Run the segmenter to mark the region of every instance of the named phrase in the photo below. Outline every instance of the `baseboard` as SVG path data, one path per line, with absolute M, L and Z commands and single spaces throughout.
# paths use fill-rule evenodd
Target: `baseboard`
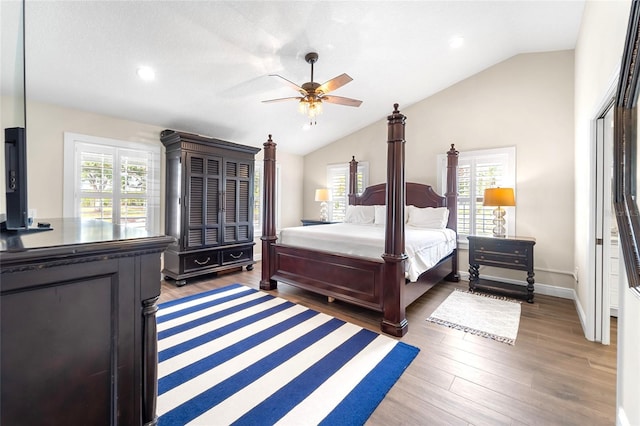
M 581 304 L 577 295 L 574 296 L 574 302 L 579 319 L 582 327 L 583 333 L 585 333 L 585 338 L 590 341 L 594 341 L 594 337 L 595 337 L 593 332 L 588 330 L 592 330 L 592 327 L 588 327 L 587 322 L 587 317 L 585 312 Z M 575 295 L 575 290 L 574 293 Z
M 576 294 L 574 289 L 550 285 L 538 282 L 535 282 L 535 293 L 567 299 L 576 300 Z M 526 281 L 516 280 L 500 277 L 483 275 L 483 278 L 499 281 L 510 284 L 526 286 L 527 285 Z M 469 273 L 465 271 L 460 271 L 459 273 L 462 279 L 469 280 Z
M 631 426 L 631 424 L 628 419 L 624 410 L 622 407 L 618 407 L 618 413 L 616 421 L 616 426 Z

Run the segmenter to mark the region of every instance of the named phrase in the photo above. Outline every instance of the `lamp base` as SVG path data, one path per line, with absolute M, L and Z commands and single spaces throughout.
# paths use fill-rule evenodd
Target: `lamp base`
M 320 219 L 320 220 L 324 222 L 328 222 L 329 218 L 328 220 L 327 203 L 325 202 L 321 202 Z
M 506 214 L 505 210 L 498 206 L 493 212 L 494 217 L 493 222 L 494 226 L 493 231 L 493 236 L 499 238 L 506 238 L 506 230 L 505 226 L 506 222 L 505 216 Z

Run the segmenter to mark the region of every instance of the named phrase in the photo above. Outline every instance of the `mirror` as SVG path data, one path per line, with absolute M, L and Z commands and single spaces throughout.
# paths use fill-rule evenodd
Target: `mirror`
M 639 47 L 640 39 L 640 2 L 634 1 L 631 6 L 630 16 L 622 59 L 614 115 L 614 178 L 613 199 L 619 230 L 619 236 L 630 288 L 640 293 L 640 220 L 638 204 L 640 185 L 640 175 L 638 171 L 640 164 L 637 136 L 639 126 L 636 106 L 640 87 L 640 82 L 638 78 L 640 73 Z
M 4 129 L 14 127 L 26 128 L 25 71 L 24 25 L 25 0 L 21 1 L 0 1 L 0 53 L 1 57 L 0 66 L 0 133 L 2 139 L 4 140 Z M 2 188 L 2 196 L 0 196 L 0 216 L 6 213 L 7 209 L 4 193 L 5 183 L 5 175 L 4 142 L 3 147 L 0 151 L 0 188 Z
M 2 129 L 9 127 L 26 127 L 25 76 L 24 22 L 25 2 L 0 2 L 0 25 L 1 55 L 0 87 L 2 98 L 2 116 L 0 117 Z

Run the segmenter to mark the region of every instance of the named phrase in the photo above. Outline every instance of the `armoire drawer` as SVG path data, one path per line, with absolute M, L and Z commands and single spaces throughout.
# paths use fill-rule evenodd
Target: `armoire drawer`
M 190 254 L 183 256 L 183 269 L 185 272 L 214 267 L 220 265 L 220 250 L 214 250 L 212 251 L 207 251 Z
M 238 247 L 227 249 L 222 250 L 222 264 L 225 265 L 234 263 L 239 262 L 244 262 L 252 259 L 253 258 L 252 254 L 253 248 L 252 246 L 246 246 L 242 247 Z

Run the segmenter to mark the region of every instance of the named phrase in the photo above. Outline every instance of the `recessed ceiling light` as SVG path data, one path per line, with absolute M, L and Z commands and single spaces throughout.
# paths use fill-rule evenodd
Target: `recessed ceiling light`
M 149 81 L 154 80 L 155 76 L 155 71 L 151 68 L 147 66 L 142 66 L 137 69 L 137 74 L 141 79 L 145 81 Z
M 464 43 L 464 38 L 461 36 L 455 36 L 451 38 L 449 42 L 450 47 L 455 49 L 461 47 Z

